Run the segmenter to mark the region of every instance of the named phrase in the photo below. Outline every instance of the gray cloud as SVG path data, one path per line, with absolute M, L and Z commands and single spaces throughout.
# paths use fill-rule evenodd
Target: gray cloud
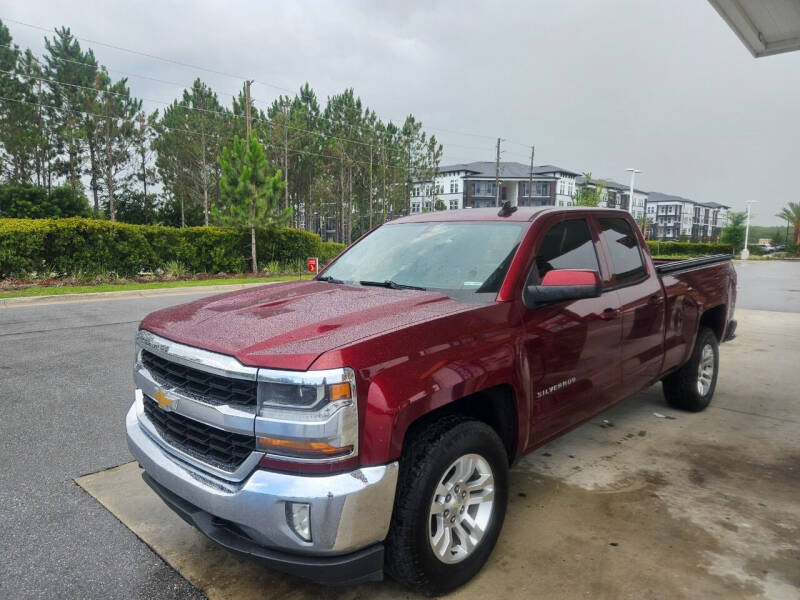
M 797 140 L 800 133 L 800 52 L 754 60 L 711 7 L 701 0 L 649 1 L 631 0 L 535 2 L 246 2 L 120 3 L 56 0 L 7 5 L 1 16 L 48 27 L 68 25 L 76 35 L 247 77 L 292 91 L 308 80 L 322 98 L 350 86 L 384 119 L 401 120 L 411 112 L 445 143 L 447 161 L 492 160 L 495 136 L 506 137 L 504 159 L 526 162 L 529 144 L 537 144 L 537 163 L 551 163 L 627 182 L 626 166 L 642 169 L 636 186 L 744 208 L 745 200 L 757 200 L 756 223 L 778 223 L 773 216 L 785 202 L 798 200 L 794 181 L 800 159 Z M 110 68 L 189 84 L 197 75 L 213 86 L 225 101 L 240 88 L 241 80 L 196 71 L 95 45 L 96 56 Z M 180 92 L 177 87 L 130 77 L 136 95 L 169 101 Z M 42 32 L 8 23 L 16 42 L 37 51 L 42 50 Z M 254 97 L 269 103 L 282 90 L 259 83 L 254 86 Z

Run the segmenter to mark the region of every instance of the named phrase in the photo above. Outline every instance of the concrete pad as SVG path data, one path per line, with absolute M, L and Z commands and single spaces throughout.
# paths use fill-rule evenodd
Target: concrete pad
M 797 374 L 800 352 L 800 315 L 740 310 L 738 338 L 722 347 L 720 380 L 712 407 L 700 414 L 683 413 L 666 408 L 658 385 L 624 402 L 522 460 L 512 470 L 510 501 L 505 525 L 496 550 L 478 577 L 450 598 L 524 597 L 529 598 L 743 598 L 800 599 L 800 404 L 797 391 Z M 79 478 L 76 482 L 212 599 L 257 598 L 409 598 L 410 593 L 391 581 L 352 587 L 326 588 L 270 571 L 258 563 L 223 551 L 171 512 L 143 482 L 137 464 L 133 463 Z

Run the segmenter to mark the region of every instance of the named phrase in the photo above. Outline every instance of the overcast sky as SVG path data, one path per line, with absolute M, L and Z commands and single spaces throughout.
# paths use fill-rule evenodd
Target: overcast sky
M 31 0 L 3 3 L 0 17 L 44 27 L 69 26 L 76 36 L 254 79 L 253 97 L 268 103 L 285 88 L 294 90 L 307 80 L 322 98 L 350 86 L 382 119 L 400 121 L 411 112 L 445 144 L 445 163 L 494 159 L 494 138 L 503 136 L 503 159 L 528 163 L 531 143 L 536 145 L 536 161 L 627 183 L 626 167 L 642 169 L 635 187 L 744 208 L 744 200 L 756 200 L 754 223 L 780 223 L 773 215 L 789 201 L 800 201 L 796 182 L 800 163 L 800 52 L 754 59 L 706 0 L 642 0 L 486 2 L 335 2 L 284 0 L 280 2 L 123 2 Z M 84 42 L 117 78 L 120 70 L 188 85 L 198 75 L 226 100 L 241 87 L 241 79 L 212 74 Z M 152 100 L 172 101 L 180 88 L 130 76 L 133 93 Z M 7 23 L 16 43 L 40 53 L 44 32 L 14 23 Z M 161 106 L 147 101 L 149 110 Z

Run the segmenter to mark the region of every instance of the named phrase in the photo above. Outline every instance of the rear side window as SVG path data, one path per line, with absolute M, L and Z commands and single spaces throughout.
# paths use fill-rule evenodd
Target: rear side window
M 641 279 L 646 274 L 638 241 L 628 222 L 624 219 L 614 218 L 599 218 L 600 235 L 609 251 L 616 280 L 618 284 L 626 284 Z
M 563 221 L 553 226 L 545 235 L 536 257 L 534 268 L 527 284 L 539 283 L 548 271 L 559 269 L 578 269 L 595 271 L 599 272 L 599 265 L 591 233 L 586 220 L 582 219 L 573 219 Z

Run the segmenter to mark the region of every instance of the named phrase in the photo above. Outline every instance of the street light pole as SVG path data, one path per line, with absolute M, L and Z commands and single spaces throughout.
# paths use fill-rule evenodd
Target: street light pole
M 748 260 L 749 258 L 748 242 L 749 238 L 749 230 L 751 214 L 751 205 L 759 201 L 751 200 L 746 202 L 747 207 L 746 214 L 746 230 L 745 237 L 744 246 L 741 252 L 741 260 Z
M 633 209 L 632 211 L 634 199 L 634 182 L 636 173 L 640 173 L 643 171 L 633 168 L 629 168 L 625 170 L 631 173 L 630 183 L 629 202 L 629 213 L 633 216 Z

